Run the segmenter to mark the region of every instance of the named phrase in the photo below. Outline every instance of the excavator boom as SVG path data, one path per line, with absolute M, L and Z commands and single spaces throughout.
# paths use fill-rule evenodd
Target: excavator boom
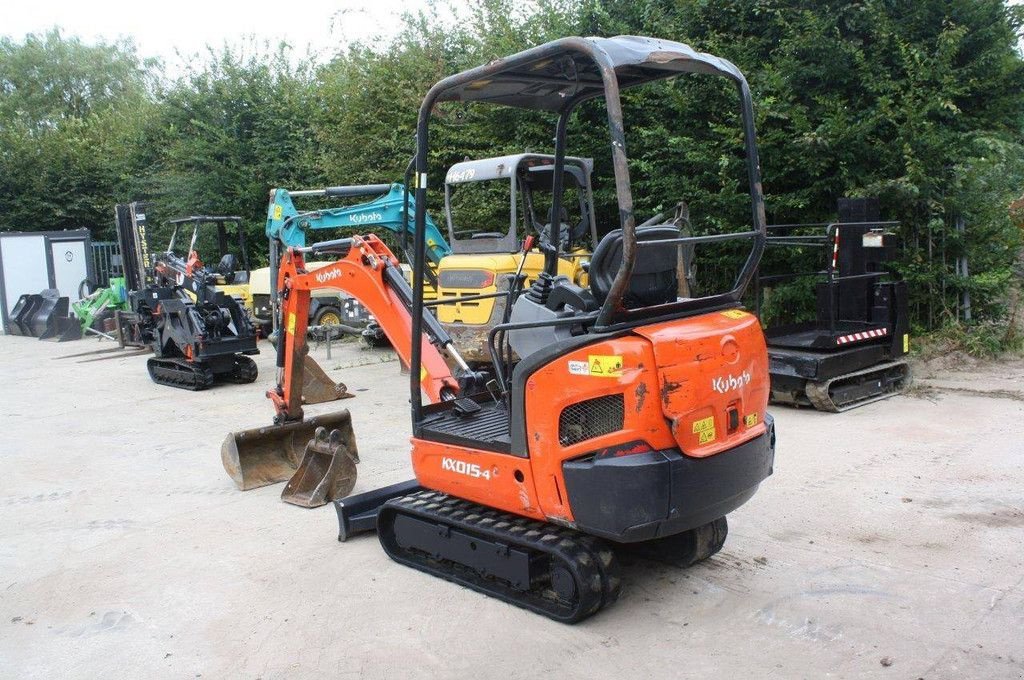
M 284 500 L 311 508 L 350 493 L 355 482 L 356 454 L 350 416 L 347 410 L 304 419 L 303 408 L 303 374 L 307 352 L 306 331 L 311 293 L 319 289 L 336 289 L 351 295 L 370 310 L 405 364 L 410 366 L 413 343 L 411 306 L 412 293 L 399 268 L 398 260 L 377 236 L 366 235 L 289 248 L 282 258 L 278 279 L 282 310 L 282 333 L 277 346 L 277 385 L 267 393 L 275 408 L 274 425 L 229 434 L 222 446 L 222 460 L 226 470 L 240 489 L 245 490 L 291 479 L 282 496 Z M 429 313 L 420 342 L 421 363 L 420 382 L 429 402 L 436 403 L 456 398 L 460 388 L 442 352 L 447 352 L 460 367 L 466 368 L 448 335 Z M 305 255 L 332 254 L 337 261 L 316 270 L 306 270 Z

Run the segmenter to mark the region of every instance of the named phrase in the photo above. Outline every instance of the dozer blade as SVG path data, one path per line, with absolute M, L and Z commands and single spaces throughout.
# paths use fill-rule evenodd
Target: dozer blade
M 348 392 L 344 383 L 335 383 L 312 357 L 306 354 L 303 364 L 303 380 L 302 395 L 304 404 L 315 404 L 354 397 L 355 395 Z
M 301 462 L 307 442 L 312 439 L 317 428 L 321 426 L 329 430 L 347 427 L 351 429 L 349 411 L 344 410 L 313 417 L 303 421 L 255 428 L 231 433 L 224 440 L 221 451 L 224 468 L 240 490 L 248 490 L 288 480 L 292 477 Z
M 300 465 L 286 485 L 281 495 L 283 501 L 311 509 L 346 496 L 352 491 L 356 482 L 358 457 L 354 433 L 349 418 L 330 431 L 323 426 L 317 427 L 314 438 L 308 442 Z

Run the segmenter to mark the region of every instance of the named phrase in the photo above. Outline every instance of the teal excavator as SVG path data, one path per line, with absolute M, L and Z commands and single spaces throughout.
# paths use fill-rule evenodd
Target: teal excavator
M 397 234 L 399 248 L 404 251 L 412 236 L 412 216 L 415 210 L 415 200 L 402 183 L 326 187 L 322 189 L 294 190 L 275 188 L 270 191 L 266 228 L 270 252 L 270 268 L 253 272 L 252 287 L 253 308 L 255 316 L 265 322 L 275 317 L 272 281 L 276 282 L 280 256 L 289 247 L 305 247 L 307 231 L 347 229 L 371 230 L 384 229 Z M 346 310 L 332 291 L 319 291 L 311 301 L 310 322 L 314 325 L 344 323 L 347 316 L 361 314 L 355 306 Z M 452 252 L 439 227 L 427 216 L 426 255 L 435 268 L 440 260 Z M 372 200 L 358 204 L 304 211 L 296 209 L 294 198 L 356 198 L 374 196 Z M 317 268 L 318 262 L 307 262 L 309 268 Z

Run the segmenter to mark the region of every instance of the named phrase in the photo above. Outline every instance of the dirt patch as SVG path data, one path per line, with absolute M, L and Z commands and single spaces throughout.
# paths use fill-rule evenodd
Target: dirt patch
M 1024 512 L 1010 509 L 991 512 L 959 513 L 952 515 L 952 518 L 965 522 L 982 525 L 994 528 L 1015 527 L 1024 527 Z

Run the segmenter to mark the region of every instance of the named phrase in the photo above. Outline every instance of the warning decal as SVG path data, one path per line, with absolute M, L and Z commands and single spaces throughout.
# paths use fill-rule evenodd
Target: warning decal
M 904 334 L 903 339 L 903 352 L 908 353 L 910 349 L 909 334 Z
M 715 424 L 713 415 L 693 422 L 692 428 L 692 432 L 698 435 L 698 444 L 705 444 L 714 441 L 716 438 Z
M 744 419 L 745 425 L 748 428 L 755 426 L 758 422 L 758 413 L 752 413 L 747 415 L 746 415 Z
M 608 355 L 589 355 L 588 360 L 589 373 L 591 376 L 608 377 L 618 377 L 622 375 L 623 360 L 622 356 Z
M 288 317 L 287 328 L 287 333 L 290 335 L 294 335 L 296 326 L 296 317 L 294 313 L 289 313 Z
M 749 313 L 736 309 L 724 311 L 721 314 L 731 319 L 741 319 L 749 316 Z

